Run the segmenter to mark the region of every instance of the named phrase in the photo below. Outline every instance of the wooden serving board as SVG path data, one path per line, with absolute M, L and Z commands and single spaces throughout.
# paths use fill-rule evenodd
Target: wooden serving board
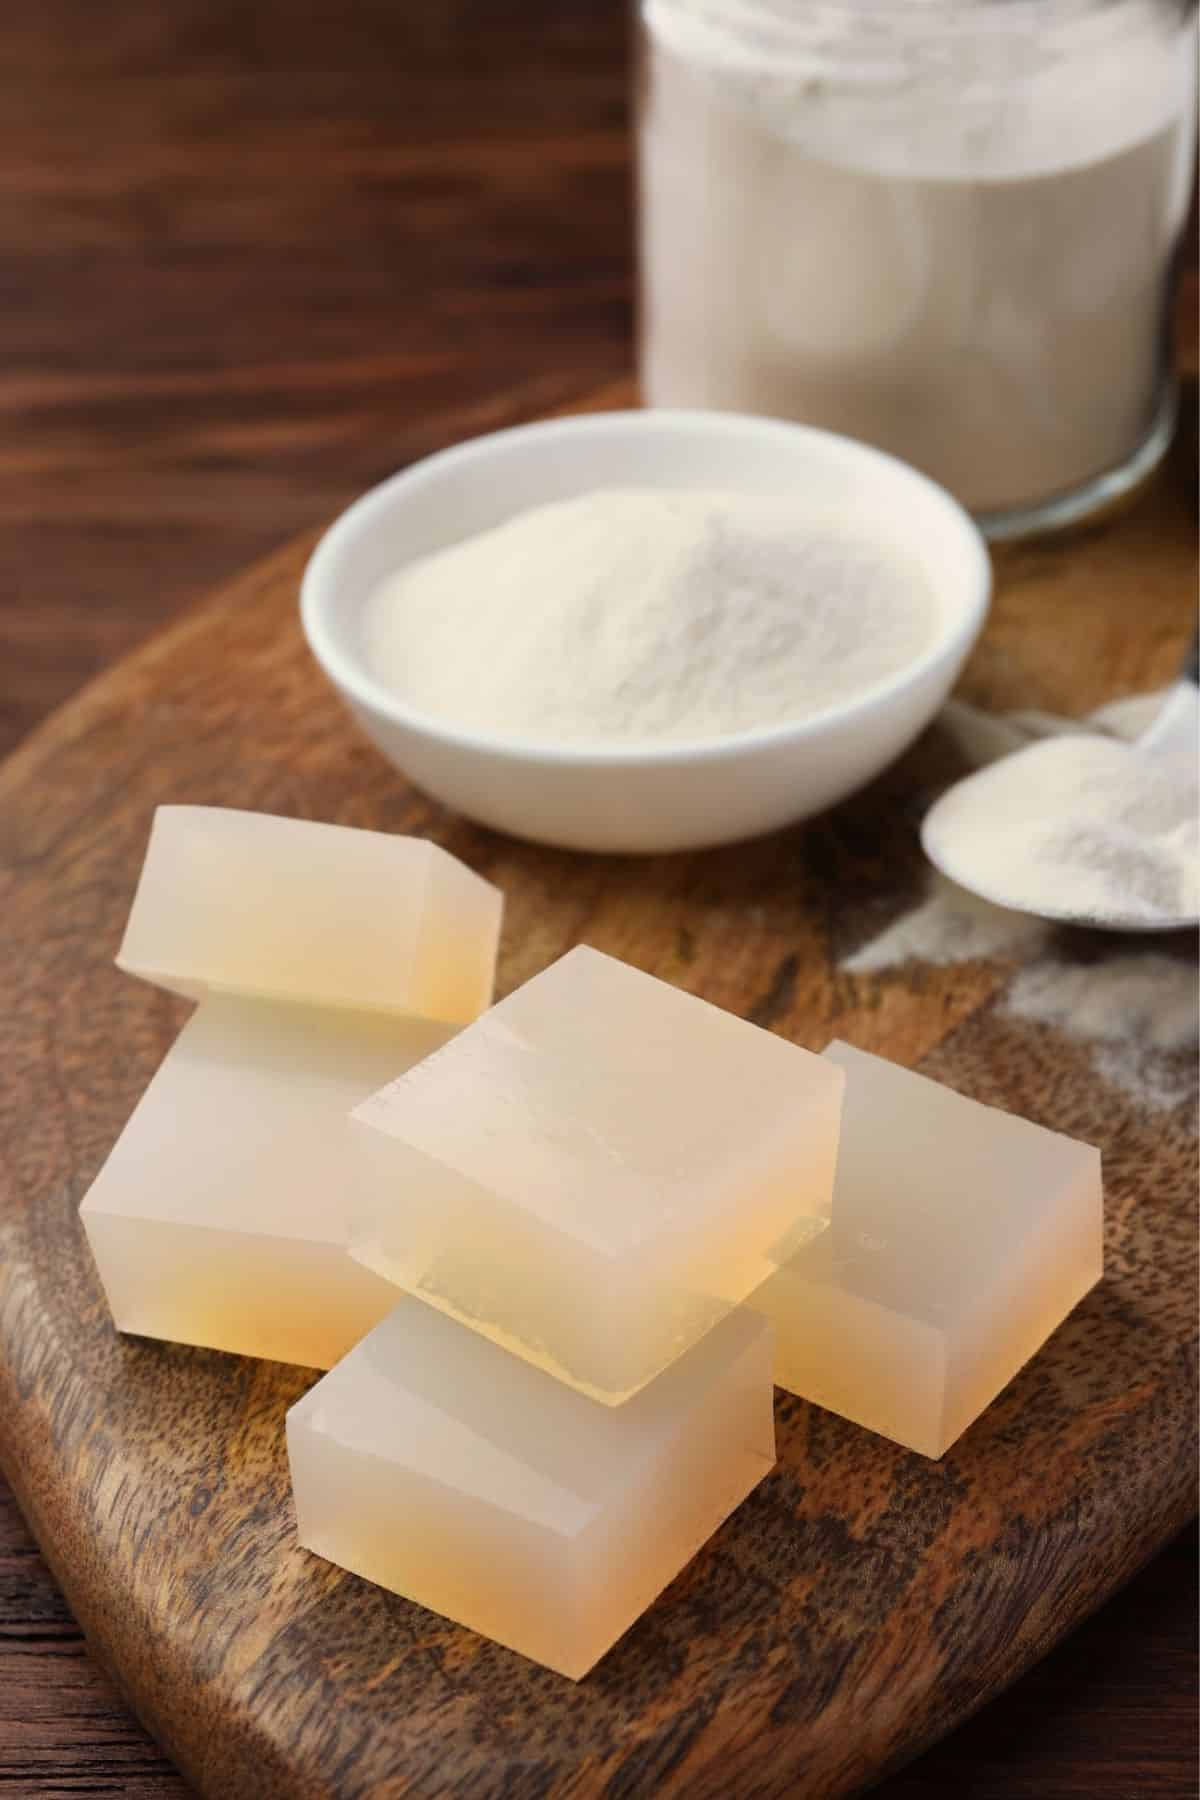
M 1164 1543 L 1193 1510 L 1195 1138 L 1191 1104 L 1151 1106 L 1105 1076 L 1092 1044 L 1005 1012 L 1012 962 L 922 963 L 855 977 L 838 963 L 914 903 L 924 878 L 914 828 L 927 800 L 957 768 L 951 743 L 936 729 L 874 787 L 819 821 L 748 846 L 666 859 L 590 858 L 531 848 L 465 824 L 412 792 L 356 734 L 307 657 L 295 618 L 305 543 L 249 572 L 54 718 L 0 771 L 0 1044 L 0 1460 L 72 1605 L 133 1706 L 203 1794 L 221 1800 L 350 1800 L 685 1796 L 690 1800 L 807 1800 L 853 1792 L 949 1729 L 1026 1667 Z M 836 1034 L 1104 1147 L 1107 1189 L 1108 1277 L 943 1462 L 929 1463 L 792 1397 L 778 1399 L 779 1466 L 590 1677 L 576 1686 L 298 1550 L 281 1432 L 286 1408 L 314 1378 L 300 1370 L 115 1335 L 75 1217 L 81 1196 L 180 1022 L 184 1008 L 111 967 L 155 804 L 166 800 L 226 804 L 432 836 L 506 889 L 502 993 L 582 938 L 815 1049 Z M 996 613 L 965 686 L 984 703 L 1075 710 L 1170 679 L 1190 628 L 1194 530 L 1182 488 L 1168 472 L 1129 514 L 1071 542 L 1004 555 Z M 1191 944 L 1062 933 L 1052 955 L 1102 971 L 1113 957 L 1191 957 Z

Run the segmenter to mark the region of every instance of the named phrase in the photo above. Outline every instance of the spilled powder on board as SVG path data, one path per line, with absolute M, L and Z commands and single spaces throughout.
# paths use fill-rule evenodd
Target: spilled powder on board
M 1081 963 L 1048 953 L 1052 944 L 1066 945 L 1060 930 L 1037 917 L 991 904 L 930 869 L 921 901 L 840 962 L 850 974 L 881 973 L 911 963 L 945 965 L 969 961 L 1015 962 L 1020 965 L 997 1005 L 1003 1014 L 1058 1030 L 1087 1045 L 1095 1073 L 1151 1111 L 1167 1113 L 1195 1101 L 1196 1087 L 1194 1060 L 1200 1033 L 1196 968 L 1189 960 L 1114 937 L 1112 955 Z M 1080 723 L 1027 714 L 988 715 L 960 702 L 952 702 L 941 718 L 965 760 L 977 767 L 1003 767 L 998 761 L 1034 741 L 1071 735 L 1080 744 Z M 1089 721 L 1123 738 L 1142 734 L 1161 706 L 1162 695 L 1145 695 L 1109 704 Z M 1178 796 L 1166 796 L 1167 811 L 1178 806 Z
M 1008 959 L 1034 953 L 1050 936 L 1050 928 L 1040 919 L 991 904 L 932 871 L 922 902 L 888 926 L 882 933 L 842 960 L 841 967 L 854 975 L 882 971 L 911 960 L 943 966 L 971 960 Z
M 1000 1009 L 1011 1017 L 1042 1023 L 1087 1041 L 1092 1047 L 1092 1064 L 1097 1074 L 1139 1100 L 1150 1111 L 1169 1111 L 1196 1097 L 1192 1056 L 1200 1041 L 1195 970 L 1185 962 L 1153 951 L 1121 953 L 1091 965 L 1048 959 L 1021 970 L 1002 1000 Z

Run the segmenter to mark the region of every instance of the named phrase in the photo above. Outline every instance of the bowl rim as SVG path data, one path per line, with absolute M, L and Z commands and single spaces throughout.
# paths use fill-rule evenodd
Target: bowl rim
M 819 737 L 868 714 L 917 683 L 944 662 L 962 662 L 984 627 L 992 598 L 992 565 L 985 539 L 971 514 L 944 487 L 902 459 L 845 435 L 791 421 L 742 413 L 680 408 L 629 408 L 531 421 L 466 438 L 412 462 L 355 498 L 324 531 L 305 565 L 300 591 L 300 621 L 309 649 L 329 679 L 349 699 L 396 725 L 456 748 L 502 760 L 585 766 L 659 766 L 718 760 L 785 743 Z M 967 551 L 970 592 L 965 591 L 960 615 L 953 616 L 921 655 L 851 698 L 806 716 L 716 737 L 692 739 L 565 742 L 495 735 L 452 723 L 409 704 L 376 679 L 346 645 L 343 631 L 330 621 L 338 590 L 335 570 L 345 547 L 387 514 L 398 497 L 438 475 L 448 465 L 484 461 L 505 447 L 529 440 L 676 429 L 680 426 L 703 434 L 765 437 L 802 443 L 825 459 L 870 465 L 887 477 L 923 490 L 944 513 L 945 525 Z

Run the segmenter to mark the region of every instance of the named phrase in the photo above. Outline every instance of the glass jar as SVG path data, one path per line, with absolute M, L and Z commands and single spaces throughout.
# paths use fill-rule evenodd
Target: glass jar
M 996 538 L 1076 520 L 1132 485 L 1160 458 L 1175 413 L 1169 313 L 1177 254 L 1189 203 L 1195 142 L 1195 0 L 643 0 L 639 160 L 642 386 L 647 403 L 769 413 L 844 432 L 898 454 L 952 489 Z

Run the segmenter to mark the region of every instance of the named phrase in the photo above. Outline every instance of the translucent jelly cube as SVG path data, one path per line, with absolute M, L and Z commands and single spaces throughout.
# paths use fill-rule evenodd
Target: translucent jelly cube
M 825 1227 L 830 1202 L 843 1077 L 835 1065 L 603 954 L 577 948 L 495 1007 L 428 1061 L 356 1108 L 358 1179 L 349 1232 L 352 1251 L 366 1266 L 598 1400 L 619 1404 L 690 1347 L 798 1245 Z
M 356 1014 L 215 994 L 201 1003 L 155 1075 L 82 1204 L 81 1216 L 116 1325 L 124 1331 L 315 1367 L 330 1367 L 395 1304 L 395 1289 L 349 1257 L 344 1244 L 348 1109 L 378 1085 L 445 1041 L 449 1028 L 380 1014 Z
M 194 999 L 211 990 L 354 1009 L 380 1010 L 458 1024 L 474 1018 L 491 1000 L 502 900 L 500 892 L 438 846 L 423 840 L 243 811 L 193 806 L 160 806 L 155 813 L 147 854 L 117 961 L 120 968 Z
M 632 1623 L 770 1469 L 775 1456 L 769 1328 L 759 1316 L 737 1309 L 624 1407 L 606 1409 L 415 1300 L 406 1299 L 288 1413 L 287 1433 L 300 1543 L 314 1552 L 572 1678 L 580 1678 Z
M 751 1298 L 777 1328 L 777 1384 L 929 1457 L 940 1457 L 1011 1379 L 1102 1275 L 1102 1190 L 1099 1152 L 1094 1148 L 962 1096 L 932 1080 L 837 1042 L 824 1055 L 846 1073 L 845 1101 L 831 1230 L 788 1262 Z

